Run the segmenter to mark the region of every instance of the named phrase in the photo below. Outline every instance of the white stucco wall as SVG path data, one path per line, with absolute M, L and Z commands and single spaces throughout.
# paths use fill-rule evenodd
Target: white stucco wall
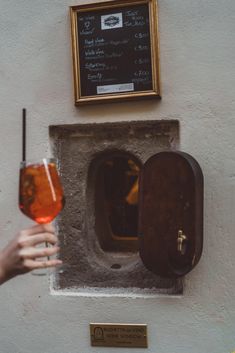
M 0 0 L 0 147 L 1 172 L 0 177 L 0 246 L 4 246 L 20 227 L 28 225 L 29 221 L 22 216 L 17 207 L 18 168 L 21 157 L 21 108 L 26 107 L 28 111 L 28 158 L 49 156 L 48 125 L 140 119 L 179 119 L 181 127 L 181 149 L 193 155 L 198 161 L 203 169 L 205 180 L 205 236 L 203 257 L 195 270 L 186 277 L 184 295 L 180 297 L 130 298 L 74 297 L 56 296 L 50 295 L 48 276 L 34 276 L 30 274 L 13 280 L 0 288 L 0 353 L 88 353 L 92 352 L 127 353 L 128 349 L 90 348 L 88 324 L 94 322 L 148 323 L 149 347 L 143 352 L 156 353 L 226 353 L 235 350 L 235 239 L 234 235 L 235 223 L 234 211 L 235 205 L 235 117 L 235 47 L 234 43 L 235 23 L 235 0 L 159 0 L 160 51 L 162 86 L 162 102 L 149 101 L 118 103 L 78 108 L 74 107 L 68 6 L 80 3 L 74 0 L 19 0 Z

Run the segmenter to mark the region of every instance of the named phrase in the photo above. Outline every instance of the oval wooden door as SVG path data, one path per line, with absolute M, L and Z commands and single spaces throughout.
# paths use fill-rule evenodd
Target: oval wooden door
M 196 160 L 187 153 L 175 151 L 168 151 L 158 153 L 152 156 L 144 165 L 141 173 L 139 187 L 139 242 L 140 256 L 146 268 L 162 277 L 179 277 L 184 275 L 193 269 L 198 262 L 201 256 L 203 243 L 203 175 L 200 167 Z

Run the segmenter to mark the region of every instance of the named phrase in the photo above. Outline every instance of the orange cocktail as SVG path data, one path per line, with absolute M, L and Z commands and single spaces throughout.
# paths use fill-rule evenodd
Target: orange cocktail
M 19 206 L 21 211 L 30 218 L 40 224 L 51 222 L 63 208 L 64 204 L 64 200 L 63 189 L 57 172 L 56 161 L 53 159 L 43 159 L 39 163 L 29 162 L 25 161 L 21 162 L 19 190 Z

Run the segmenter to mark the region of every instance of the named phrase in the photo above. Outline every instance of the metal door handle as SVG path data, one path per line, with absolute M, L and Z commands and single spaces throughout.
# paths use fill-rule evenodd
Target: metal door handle
M 186 235 L 184 235 L 182 230 L 180 230 L 178 231 L 177 244 L 177 248 L 178 252 L 180 252 L 182 256 L 185 252 L 185 248 L 184 243 L 187 239 Z

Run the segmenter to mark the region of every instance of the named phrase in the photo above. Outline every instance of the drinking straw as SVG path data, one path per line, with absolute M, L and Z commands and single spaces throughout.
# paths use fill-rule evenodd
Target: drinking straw
M 22 161 L 25 161 L 26 159 L 26 110 L 27 109 L 23 108 L 22 113 Z

